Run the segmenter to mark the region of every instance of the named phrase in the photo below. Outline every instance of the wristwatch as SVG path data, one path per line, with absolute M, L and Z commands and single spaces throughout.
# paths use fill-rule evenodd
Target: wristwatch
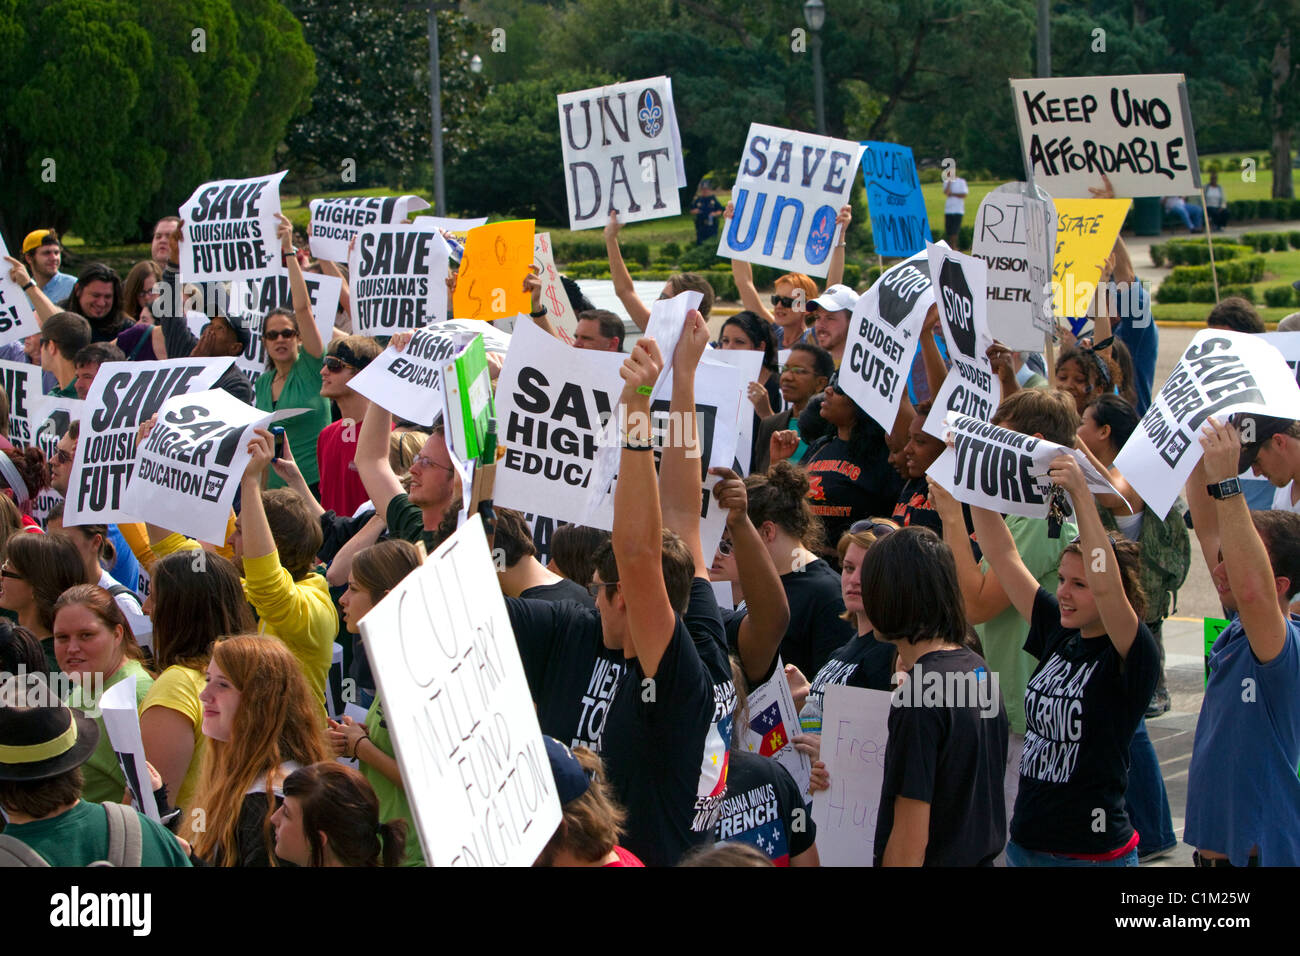
M 1211 483 L 1207 485 L 1207 490 L 1210 496 L 1219 500 L 1224 500 L 1243 493 L 1237 476 L 1218 483 Z

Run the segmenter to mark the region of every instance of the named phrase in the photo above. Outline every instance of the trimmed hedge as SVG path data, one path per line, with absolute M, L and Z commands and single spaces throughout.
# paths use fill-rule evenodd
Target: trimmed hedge
M 1160 304 L 1188 303 L 1215 303 L 1214 287 L 1212 282 L 1198 282 L 1187 284 L 1170 284 L 1167 279 L 1156 291 L 1155 300 Z M 1240 296 L 1253 304 L 1257 302 L 1257 292 L 1253 285 L 1220 285 L 1220 299 L 1232 296 Z
M 1216 265 L 1220 282 L 1224 284 L 1244 284 L 1258 282 L 1263 278 L 1265 262 L 1263 255 L 1254 255 L 1246 258 L 1229 260 Z M 1161 285 L 1191 285 L 1199 283 L 1213 283 L 1211 265 L 1176 266 Z
M 1210 249 L 1203 239 L 1174 239 L 1162 244 L 1155 244 L 1150 247 L 1151 257 L 1154 265 L 1161 268 L 1167 263 L 1172 266 L 1209 264 L 1210 258 Z M 1214 259 L 1218 263 L 1249 255 L 1257 251 L 1255 246 L 1251 245 L 1224 243 L 1215 243 L 1214 248 Z
M 1292 306 L 1295 302 L 1295 290 L 1289 285 L 1264 289 L 1264 301 L 1267 306 L 1276 308 Z
M 552 241 L 554 259 L 562 271 L 568 272 L 567 266 L 575 262 L 605 259 L 606 251 L 604 239 L 598 232 L 589 237 L 571 237 Z M 626 262 L 648 266 L 651 261 L 650 243 L 633 241 L 619 243 Z

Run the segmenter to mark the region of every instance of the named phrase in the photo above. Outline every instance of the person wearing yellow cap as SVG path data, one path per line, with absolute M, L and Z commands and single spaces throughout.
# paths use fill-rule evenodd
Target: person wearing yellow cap
M 62 303 L 72 292 L 77 279 L 73 276 L 60 271 L 62 249 L 58 234 L 54 229 L 42 228 L 28 233 L 22 243 L 22 253 L 30 271 L 33 280 L 52 303 Z

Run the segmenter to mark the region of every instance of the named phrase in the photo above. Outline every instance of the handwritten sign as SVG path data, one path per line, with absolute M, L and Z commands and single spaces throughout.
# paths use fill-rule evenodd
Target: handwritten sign
M 618 210 L 620 222 L 626 223 L 680 215 L 679 189 L 687 185 L 670 79 L 663 76 L 562 94 L 557 97 L 570 229 L 577 230 L 603 227 L 611 210 Z
M 1231 413 L 1253 413 L 1300 420 L 1300 390 L 1295 375 L 1278 349 L 1256 335 L 1206 328 L 1196 334 L 1114 462 L 1154 514 L 1167 514 L 1203 452 L 1198 439 L 1201 427 L 1211 414 L 1222 423 Z
M 529 294 L 523 291 L 522 282 L 533 260 L 534 238 L 534 220 L 515 220 L 484 225 L 470 231 L 461 262 L 453 302 L 453 314 L 459 319 L 496 320 L 532 311 Z
M 888 720 L 892 699 L 890 692 L 831 684 L 825 691 L 820 756 L 830 777 L 830 789 L 814 793 L 812 815 L 817 828 L 819 858 L 823 866 L 873 866 L 874 845 L 888 735 Z
M 872 240 L 878 255 L 894 258 L 906 258 L 923 251 L 931 238 L 930 226 L 911 148 L 889 143 L 867 141 L 861 158 L 872 228 Z
M 537 233 L 534 239 L 534 265 L 541 283 L 541 303 L 548 310 L 548 318 L 566 344 L 572 345 L 576 331 L 577 317 L 556 267 L 549 233 Z
M 989 421 L 1001 398 L 1001 385 L 986 354 L 993 343 L 986 317 L 986 265 L 983 260 L 952 251 L 945 246 L 931 244 L 928 248 L 929 265 L 936 292 L 935 296 L 951 367 L 933 402 L 934 414 L 927 417 L 924 431 L 942 438 L 944 431 L 943 415 L 949 411 Z
M 836 236 L 838 209 L 847 204 L 863 146 L 858 143 L 751 123 L 732 197 L 736 213 L 721 234 L 718 255 L 816 276 L 827 276 L 829 256 Z
M 463 333 L 442 330 L 437 325 L 416 330 L 406 348 L 400 351 L 391 346 L 352 379 L 349 384 L 352 389 L 400 418 L 426 426 L 431 425 L 442 405 L 442 361 L 454 356 L 466 338 Z
M 1148 75 L 1015 79 L 1010 80 L 1026 170 L 1032 179 L 1054 197 L 1090 197 L 1089 187 L 1101 187 L 1103 174 L 1112 182 L 1116 195 L 1132 197 L 1189 194 L 1200 190 L 1199 165 L 1183 75 Z
M 137 708 L 136 677 L 132 675 L 119 681 L 101 695 L 98 706 L 113 749 L 132 795 L 135 807 L 154 821 L 162 823 L 154 797 L 151 778 L 147 766 Z
M 415 195 L 381 197 L 344 197 L 312 200 L 309 204 L 310 218 L 309 249 L 315 258 L 336 262 L 346 262 L 348 257 L 348 247 L 352 239 L 361 228 L 378 223 L 387 224 L 402 223 L 412 212 L 429 208 L 429 203 Z
M 180 208 L 179 215 L 184 223 L 184 239 L 180 247 L 182 282 L 194 282 L 271 277 L 285 272 L 277 230 L 277 215 L 281 210 L 279 186 L 286 173 L 281 172 L 273 175 L 239 180 L 222 180 L 201 185 Z
M 987 195 L 980 205 L 974 225 L 973 254 L 987 265 L 986 313 L 990 332 L 995 340 L 1011 349 L 1019 351 L 1040 351 L 1044 345 L 1043 333 L 1054 328 L 1048 289 L 1056 243 L 1057 213 L 1051 199 L 1040 189 L 1036 196 L 1025 183 L 1006 183 Z
M 6 344 L 23 339 L 32 334 L 39 332 L 39 327 L 32 307 L 26 293 L 10 278 L 8 267 L 0 271 L 0 344 Z M 10 255 L 4 240 L 0 236 L 0 257 L 6 257 Z
M 446 315 L 447 244 L 435 230 L 409 225 L 371 225 L 361 229 L 349 260 L 352 322 L 356 334 L 390 336 L 400 331 L 411 331 Z
M 384 708 L 402 777 L 426 860 L 433 866 L 530 866 L 561 821 L 561 812 L 538 722 L 480 518 L 475 515 L 363 618 L 360 627 Z
M 1054 202 L 1057 214 L 1057 228 L 1053 267 L 1053 310 L 1056 315 L 1072 318 L 1085 316 L 1092 305 L 1098 280 L 1118 237 L 1130 204 L 1129 199 L 1058 199 Z

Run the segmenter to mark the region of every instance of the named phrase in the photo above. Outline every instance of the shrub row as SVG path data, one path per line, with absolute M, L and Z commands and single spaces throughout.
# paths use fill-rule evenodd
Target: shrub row
M 1264 275 L 1265 258 L 1261 255 L 1254 255 L 1243 258 L 1234 259 L 1216 264 L 1220 284 L 1244 284 L 1259 282 Z M 1212 267 L 1208 265 L 1176 266 L 1161 285 L 1188 285 L 1213 282 Z
M 1215 301 L 1213 282 L 1198 282 L 1190 284 L 1170 284 L 1167 279 L 1156 291 L 1156 301 L 1161 304 L 1182 303 L 1188 302 L 1197 303 L 1211 303 Z M 1258 300 L 1255 287 L 1251 285 L 1225 285 L 1220 287 L 1220 297 L 1240 296 L 1253 304 Z
M 1158 267 L 1189 265 L 1201 265 L 1210 263 L 1210 253 L 1208 245 L 1204 240 L 1192 239 L 1175 239 L 1162 244 L 1154 244 L 1149 248 L 1153 264 Z M 1224 243 L 1214 243 L 1214 260 L 1218 263 L 1248 255 L 1260 250 L 1251 245 Z

